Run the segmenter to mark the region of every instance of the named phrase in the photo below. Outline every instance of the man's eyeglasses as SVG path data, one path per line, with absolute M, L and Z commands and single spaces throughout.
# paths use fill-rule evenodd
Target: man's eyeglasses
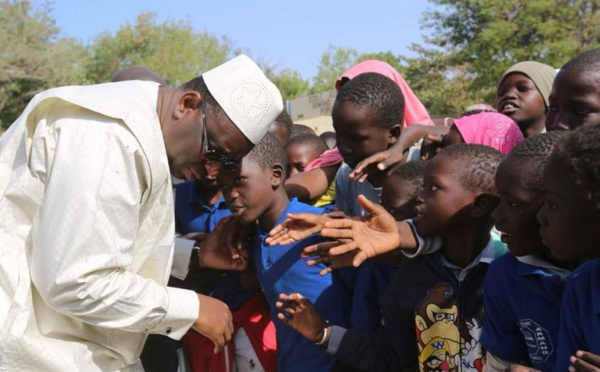
M 203 149 L 203 157 L 207 160 L 215 162 L 219 162 L 225 171 L 230 171 L 239 170 L 240 166 L 239 161 L 235 161 L 224 155 L 212 148 L 208 139 L 206 118 L 204 108 L 203 102 L 201 102 L 201 118 L 203 129 L 202 143 Z

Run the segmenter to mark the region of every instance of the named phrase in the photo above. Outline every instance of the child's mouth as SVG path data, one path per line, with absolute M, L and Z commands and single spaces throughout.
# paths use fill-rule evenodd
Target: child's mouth
M 515 105 L 511 103 L 506 103 L 502 108 L 502 113 L 504 114 L 508 114 L 513 113 L 518 110 L 518 107 Z
M 514 239 L 513 240 L 513 235 L 509 233 L 505 233 L 503 232 L 500 237 L 501 241 L 506 244 L 510 244 Z

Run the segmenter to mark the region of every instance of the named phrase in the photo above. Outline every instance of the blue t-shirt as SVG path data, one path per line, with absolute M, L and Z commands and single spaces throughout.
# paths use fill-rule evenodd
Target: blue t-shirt
M 375 331 L 382 323 L 381 311 L 381 302 L 384 294 L 393 278 L 396 270 L 395 266 L 374 262 L 365 262 L 358 268 L 343 268 L 338 271 L 347 288 L 352 291 L 353 295 L 350 320 L 352 328 L 361 331 L 368 332 Z M 344 163 L 336 173 L 336 207 L 347 215 L 352 216 L 365 216 L 369 214 L 360 206 L 357 200 L 358 195 L 363 194 L 368 200 L 380 204 L 382 188 L 376 188 L 367 180 L 363 182 L 349 179 L 349 174 L 354 170 Z
M 520 262 L 514 255 L 507 253 L 490 264 L 484 283 L 483 293 L 485 318 L 481 342 L 485 349 L 501 359 L 512 362 L 528 361 L 527 365 L 543 371 L 552 371 L 557 353 L 557 345 L 561 296 L 564 282 L 561 276 L 545 268 Z
M 179 233 L 184 234 L 195 232 L 201 232 L 208 233 L 212 231 L 220 219 L 232 214 L 221 196 L 214 205 L 210 205 L 204 202 L 200 195 L 201 190 L 197 187 L 194 181 L 178 184 L 175 189 L 175 213 L 176 229 Z
M 275 324 L 277 336 L 277 371 L 296 372 L 331 371 L 337 364 L 336 359 L 322 353 L 316 344 L 302 336 L 292 328 L 285 325 L 277 318 L 278 309 L 274 306 L 281 293 L 289 294 L 297 291 L 314 303 L 324 317 L 333 324 L 348 325 L 349 297 L 344 287 L 336 274 L 323 276 L 318 275 L 325 265 L 309 266 L 300 256 L 305 247 L 324 241 L 320 237 L 314 235 L 296 243 L 283 246 L 279 245 L 269 247 L 264 241 L 268 234 L 259 230 L 259 241 L 252 247 L 257 276 L 259 282 L 271 309 L 271 316 Z M 309 213 L 322 214 L 324 209 L 307 205 L 293 199 L 280 217 L 276 224 L 283 222 L 288 213 Z
M 195 232 L 210 233 L 221 219 L 232 214 L 221 196 L 214 205 L 207 205 L 200 196 L 201 191 L 193 181 L 177 185 L 175 191 L 175 212 L 177 232 L 184 234 Z M 186 279 L 196 291 L 218 299 L 227 304 L 231 310 L 236 310 L 258 290 L 245 288 L 240 283 L 241 272 L 237 271 L 222 271 L 207 269 L 202 269 L 198 272 L 191 271 Z
M 584 350 L 596 354 L 600 354 L 600 260 L 595 259 L 587 262 L 572 272 L 566 284 L 561 305 L 561 316 L 559 334 L 559 342 L 556 366 L 556 371 L 566 371 L 570 365 L 569 358 L 578 350 Z

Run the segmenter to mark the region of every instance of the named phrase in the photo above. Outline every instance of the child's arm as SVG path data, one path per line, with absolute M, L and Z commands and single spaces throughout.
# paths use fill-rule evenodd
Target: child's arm
M 411 311 L 401 314 L 395 314 L 390 317 L 391 321 L 371 334 L 364 334 L 351 329 L 348 330 L 335 325 L 329 325 L 313 304 L 299 293 L 289 294 L 281 294 L 276 306 L 280 311 L 277 316 L 283 323 L 293 328 L 306 338 L 320 345 L 325 349 L 327 354 L 334 356 L 344 363 L 362 370 L 371 371 L 398 371 L 416 362 L 417 354 Z
M 286 192 L 290 198 L 296 197 L 300 202 L 308 202 L 318 198 L 324 194 L 328 190 L 329 186 L 334 179 L 340 164 L 311 169 L 308 171 L 298 173 L 289 178 L 285 183 Z
M 404 162 L 404 153 L 413 145 L 423 138 L 431 134 L 444 134 L 448 132 L 448 128 L 442 127 L 419 125 L 412 125 L 403 129 L 399 138 L 390 148 L 386 150 L 373 155 L 360 162 L 349 176 L 351 180 L 359 179 L 362 183 L 367 177 L 369 172 L 375 165 L 380 172 L 388 169 L 388 176 L 399 166 Z

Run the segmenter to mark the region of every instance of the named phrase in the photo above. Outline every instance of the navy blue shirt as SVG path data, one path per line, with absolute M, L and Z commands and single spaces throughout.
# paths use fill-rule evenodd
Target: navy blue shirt
M 302 336 L 292 328 L 285 325 L 277 318 L 278 311 L 274 304 L 279 300 L 279 294 L 283 293 L 287 294 L 298 292 L 314 303 L 324 317 L 334 324 L 348 324 L 349 297 L 337 275 L 320 276 L 319 273 L 325 265 L 308 266 L 305 260 L 300 257 L 305 247 L 322 242 L 321 238 L 315 235 L 298 242 L 283 246 L 279 245 L 271 246 L 263 243 L 269 232 L 263 232 L 259 230 L 259 241 L 252 247 L 254 261 L 259 282 L 271 309 L 271 316 L 276 328 L 278 346 L 277 359 L 277 371 L 297 372 L 331 371 L 337 364 L 336 359 L 322 353 L 316 344 Z M 307 213 L 322 214 L 324 209 L 307 205 L 293 199 L 275 224 L 279 224 L 285 220 L 288 213 Z
M 549 269 L 521 262 L 512 254 L 508 253 L 490 264 L 484 283 L 484 307 L 485 321 L 481 341 L 484 348 L 492 354 L 506 361 L 518 363 L 526 361 L 528 366 L 544 371 L 553 370 L 557 352 L 558 329 L 559 325 L 560 304 L 564 281 L 563 276 Z
M 561 316 L 559 334 L 559 342 L 556 366 L 556 371 L 566 371 L 570 365 L 569 358 L 578 350 L 584 350 L 596 354 L 600 354 L 600 260 L 591 260 L 573 271 L 566 284 L 561 305 Z
M 221 196 L 214 205 L 207 205 L 200 196 L 201 191 L 194 182 L 186 182 L 176 186 L 175 193 L 175 215 L 177 232 L 184 234 L 198 232 L 210 233 L 221 219 L 232 214 Z M 231 310 L 236 310 L 258 290 L 245 288 L 240 283 L 240 271 L 222 271 L 202 268 L 198 271 L 190 271 L 185 281 L 197 292 L 217 298 L 227 304 Z

